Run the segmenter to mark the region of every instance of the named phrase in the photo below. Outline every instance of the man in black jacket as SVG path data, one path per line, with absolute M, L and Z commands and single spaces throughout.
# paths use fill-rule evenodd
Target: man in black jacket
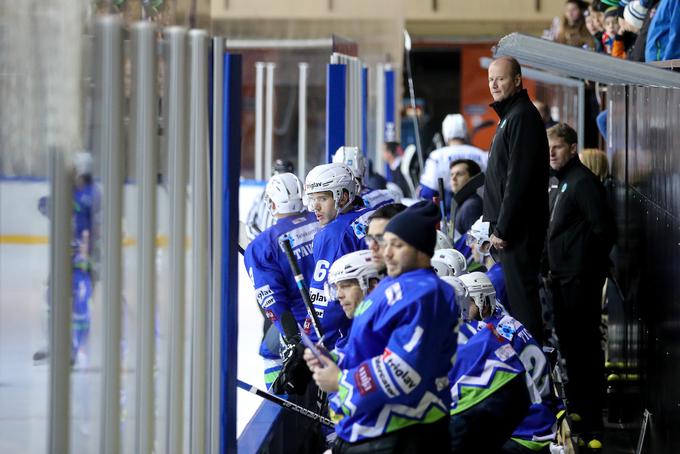
M 489 87 L 494 101 L 491 105 L 500 118 L 490 151 L 485 183 L 483 219 L 489 222 L 492 234 L 490 238 L 492 244 L 499 253 L 505 275 L 507 292 L 511 312 L 540 343 L 544 338 L 538 290 L 538 280 L 540 261 L 548 220 L 548 144 L 543 120 L 522 86 L 521 68 L 516 60 L 510 57 L 502 57 L 493 61 L 489 67 Z
M 569 380 L 566 390 L 570 405 L 570 411 L 581 415 L 581 422 L 577 428 L 586 443 L 598 445 L 601 440 L 603 399 L 605 390 L 604 373 L 604 356 L 600 341 L 601 304 L 602 290 L 610 264 L 609 255 L 615 239 L 615 225 L 612 212 L 608 204 L 605 189 L 599 178 L 580 162 L 577 153 L 577 134 L 571 127 L 563 123 L 559 123 L 547 131 L 550 150 L 550 165 L 558 179 L 557 194 L 552 209 L 548 231 L 547 250 L 554 309 L 555 327 L 562 355 L 565 360 Z

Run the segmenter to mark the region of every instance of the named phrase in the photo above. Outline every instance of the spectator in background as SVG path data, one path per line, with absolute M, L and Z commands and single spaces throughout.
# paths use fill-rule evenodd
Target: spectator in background
M 585 20 L 584 11 L 586 11 L 586 3 L 579 0 L 567 0 L 564 6 L 563 15 L 560 22 L 560 26 L 554 41 L 572 46 L 590 49 L 595 49 L 595 44 L 593 38 L 586 27 Z
M 576 158 L 577 146 L 577 134 L 572 128 L 562 122 L 548 130 L 550 166 L 556 173 L 558 180 L 558 193 L 552 210 L 548 232 L 547 250 L 550 273 L 548 281 L 553 295 L 555 329 L 559 340 L 561 353 L 565 360 L 569 381 L 566 386 L 566 392 L 570 405 L 570 411 L 581 416 L 579 425 L 574 428 L 590 449 L 600 447 L 603 426 L 602 415 L 604 400 L 604 354 L 600 343 L 601 301 L 602 290 L 610 265 L 609 254 L 615 240 L 615 225 L 602 182 Z
M 594 3 L 590 5 L 586 11 L 584 11 L 586 28 L 593 38 L 595 46 L 594 50 L 599 53 L 603 53 L 604 51 L 602 44 L 602 37 L 604 30 L 602 19 L 603 13 L 597 9 Z
M 627 5 L 624 14 L 624 18 L 635 25 L 635 17 L 643 17 L 635 43 L 629 52 L 627 58 L 632 61 L 645 62 L 645 50 L 648 32 L 652 20 L 655 14 L 656 8 L 659 0 L 650 0 L 640 1 L 634 0 Z
M 579 155 L 580 161 L 594 174 L 603 182 L 609 178 L 609 165 L 607 156 L 604 151 L 594 148 L 590 148 L 588 149 L 584 149 Z
M 390 170 L 390 174 L 387 180 L 396 184 L 402 191 L 405 196 L 410 197 L 411 195 L 411 191 L 404 175 L 401 171 L 401 167 L 403 150 L 398 142 L 386 142 L 383 147 L 382 153 L 383 159 L 388 165 Z
M 640 29 L 639 25 L 633 24 L 626 19 L 626 14 L 627 8 L 620 8 L 618 20 L 619 30 L 615 38 L 612 50 L 612 56 L 619 58 L 627 59 L 628 54 L 634 45 Z
M 680 2 L 677 0 L 661 0 L 656 8 L 656 12 L 650 24 L 646 42 L 645 59 L 647 62 L 654 61 L 662 61 L 676 59 L 680 59 Z
M 544 122 L 534 106 L 522 84 L 521 67 L 515 59 L 510 57 L 502 57 L 492 62 L 488 70 L 489 88 L 494 101 L 491 105 L 498 114 L 500 121 L 493 139 L 485 181 L 483 219 L 490 223 L 490 241 L 499 254 L 505 274 L 507 294 L 515 318 L 522 322 L 538 341 L 543 341 L 543 329 L 538 291 L 538 281 L 540 262 L 548 220 L 548 146 Z
M 611 55 L 615 38 L 619 31 L 618 16 L 618 7 L 612 6 L 605 11 L 604 16 L 604 32 L 601 41 L 605 53 L 606 53 Z
M 536 108 L 541 116 L 544 122 L 546 129 L 547 129 L 555 125 L 557 122 L 553 119 L 551 115 L 549 106 L 541 101 L 537 100 L 534 100 L 533 103 Z

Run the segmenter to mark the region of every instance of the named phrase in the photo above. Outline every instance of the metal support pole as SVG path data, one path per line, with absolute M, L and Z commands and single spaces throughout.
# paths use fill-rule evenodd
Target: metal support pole
M 361 117 L 361 130 L 360 128 L 361 136 L 361 150 L 364 156 L 368 157 L 367 143 L 368 141 L 367 123 L 368 111 L 367 113 L 368 105 L 368 68 L 360 64 L 360 72 L 361 76 L 360 81 L 360 89 L 361 101 L 360 105 Z
M 276 67 L 275 63 L 268 62 L 266 65 L 266 88 L 265 111 L 265 141 L 264 164 L 264 179 L 268 179 L 272 175 L 273 152 L 273 135 L 274 101 L 274 72 Z
M 157 113 L 158 98 L 156 89 L 157 79 L 156 56 L 156 27 L 152 22 L 144 21 L 133 24 L 131 37 L 132 51 L 132 146 L 137 159 L 138 202 L 137 261 L 139 266 L 138 293 L 138 331 L 135 442 L 135 452 L 141 454 L 153 452 L 155 435 L 154 412 L 155 407 L 153 370 L 155 361 L 154 341 L 156 294 L 155 246 L 156 222 L 156 190 L 158 141 L 157 136 Z
M 374 72 L 375 86 L 375 140 L 374 157 L 375 169 L 379 173 L 385 175 L 385 162 L 383 158 L 382 152 L 385 140 L 385 107 L 384 103 L 385 95 L 385 85 L 384 64 L 378 63 Z
M 186 198 L 186 188 L 187 182 L 186 159 L 187 140 L 186 135 L 186 87 L 187 83 L 186 68 L 186 31 L 184 27 L 173 26 L 165 29 L 165 38 L 168 44 L 167 64 L 168 106 L 168 120 L 167 137 L 169 164 L 170 218 L 169 246 L 170 268 L 170 326 L 168 331 L 170 335 L 167 407 L 166 448 L 169 453 L 182 453 L 184 426 L 184 355 L 185 333 L 184 321 L 185 317 L 185 276 Z
M 223 199 L 223 218 L 221 222 L 222 245 L 221 254 L 222 263 L 221 274 L 222 285 L 221 302 L 223 325 L 221 343 L 221 388 L 224 394 L 221 400 L 222 443 L 221 452 L 236 453 L 236 388 L 238 321 L 238 236 L 239 224 L 238 220 L 239 206 L 238 196 L 240 169 L 241 143 L 241 70 L 242 64 L 240 55 L 226 54 L 224 58 L 224 88 L 223 93 L 224 115 L 222 128 L 223 134 L 223 151 L 222 170 L 224 189 L 220 195 Z
M 72 282 L 71 259 L 72 225 L 72 183 L 69 170 L 65 162 L 63 152 L 54 150 L 50 155 L 50 201 L 49 205 L 50 233 L 49 241 L 50 259 L 50 272 L 49 299 L 51 306 L 50 311 L 49 378 L 50 382 L 49 407 L 49 423 L 48 452 L 68 452 L 70 432 L 70 365 L 72 340 L 72 298 L 71 294 Z
M 255 152 L 254 175 L 256 180 L 263 180 L 263 115 L 264 109 L 263 102 L 264 98 L 263 94 L 264 86 L 264 75 L 265 63 L 261 62 L 257 62 L 255 66 L 256 70 L 255 111 Z
M 100 454 L 117 454 L 120 450 L 120 424 L 121 360 L 120 351 L 121 329 L 122 273 L 121 261 L 122 251 L 122 225 L 123 139 L 122 108 L 123 104 L 122 23 L 120 18 L 113 16 L 105 16 L 97 19 L 95 55 L 97 71 L 96 75 L 95 120 L 96 135 L 95 146 L 101 159 L 103 187 L 102 202 L 103 221 L 102 238 L 102 305 L 104 312 L 104 332 L 102 374 L 103 380 L 100 425 Z
M 192 162 L 192 205 L 193 209 L 192 242 L 193 310 L 191 384 L 191 408 L 190 453 L 204 454 L 206 446 L 206 392 L 207 320 L 208 256 L 208 176 L 207 117 L 208 109 L 207 98 L 208 94 L 207 67 L 207 33 L 203 30 L 191 30 L 189 34 L 190 86 L 189 123 L 189 151 Z
M 580 151 L 583 150 L 584 145 L 585 125 L 585 111 L 586 107 L 585 90 L 585 83 L 580 83 L 577 88 L 578 92 L 577 121 L 578 122 L 577 129 L 578 150 Z
M 225 42 L 223 38 L 214 36 L 213 41 L 212 68 L 212 148 L 211 229 L 211 291 L 210 300 L 211 304 L 210 313 L 210 366 L 209 433 L 209 453 L 214 454 L 220 453 L 221 405 L 223 396 L 221 385 L 221 339 L 222 335 L 221 300 L 222 278 L 222 190 L 224 186 L 223 177 L 223 91 Z
M 332 162 L 332 157 L 336 149 L 345 144 L 345 140 L 346 122 L 345 124 L 346 87 L 345 80 L 347 72 L 347 66 L 343 64 L 334 64 L 332 63 L 327 65 L 326 102 L 326 162 Z
M 303 62 L 298 64 L 299 72 L 298 122 L 298 175 L 301 181 L 304 181 L 306 174 L 306 153 L 307 143 L 306 139 L 307 129 L 307 85 L 309 64 Z

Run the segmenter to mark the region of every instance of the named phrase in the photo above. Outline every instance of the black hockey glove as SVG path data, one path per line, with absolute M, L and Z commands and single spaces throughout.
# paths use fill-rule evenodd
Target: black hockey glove
M 303 395 L 305 392 L 312 375 L 303 358 L 304 345 L 300 341 L 289 345 L 282 354 L 283 360 L 283 366 L 281 372 L 272 385 L 272 391 L 276 394 L 290 394 Z

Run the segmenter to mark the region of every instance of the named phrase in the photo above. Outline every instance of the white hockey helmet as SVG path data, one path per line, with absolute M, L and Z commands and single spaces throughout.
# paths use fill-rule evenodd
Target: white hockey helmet
M 302 199 L 303 194 L 301 182 L 293 173 L 280 173 L 272 176 L 266 186 L 265 191 L 269 210 L 272 215 L 282 214 L 297 213 L 303 211 L 304 207 Z M 275 208 L 272 207 L 272 201 L 275 206 Z
M 480 218 L 472 225 L 467 233 L 467 237 L 466 242 L 469 246 L 476 242 L 478 251 L 482 256 L 486 256 L 490 254 L 490 223 L 483 221 L 481 215 Z
M 381 279 L 382 275 L 372 257 L 371 250 L 359 250 L 342 256 L 333 263 L 328 272 L 327 289 L 327 295 L 330 300 L 337 300 L 337 283 L 345 280 L 356 279 L 365 296 L 368 292 L 371 278 Z
M 492 314 L 496 308 L 496 293 L 492 283 L 487 275 L 481 272 L 473 272 L 461 276 L 460 279 L 466 287 L 470 298 L 474 301 L 474 303 L 478 308 L 481 315 L 484 307 L 488 303 Z M 469 305 L 465 304 L 461 306 L 462 315 L 464 319 L 469 319 Z
M 434 254 L 431 260 L 431 264 L 438 276 L 442 277 L 447 276 L 454 276 L 458 277 L 466 273 L 467 269 L 467 263 L 464 255 L 455 249 L 451 248 L 447 249 L 441 249 L 435 250 Z
M 363 154 L 358 147 L 344 146 L 338 148 L 333 156 L 332 163 L 342 163 L 348 166 L 352 171 L 360 183 L 364 180 L 366 169 L 366 161 Z
M 82 150 L 74 153 L 72 161 L 76 176 L 78 177 L 87 175 L 91 175 L 93 170 L 93 161 L 92 154 L 86 151 Z
M 331 163 L 329 164 L 323 164 L 315 167 L 308 173 L 305 183 L 305 192 L 306 196 L 316 193 L 330 191 L 334 200 L 336 209 L 344 208 L 339 206 L 343 191 L 348 191 L 350 204 L 358 193 L 358 186 L 353 172 L 348 166 L 342 163 Z M 308 209 L 313 210 L 311 203 Z
M 453 276 L 444 276 L 440 278 L 445 282 L 453 287 L 455 291 L 456 304 L 457 304 L 459 308 L 463 308 L 466 304 L 465 304 L 468 299 L 469 295 L 467 288 L 460 278 Z
M 464 117 L 460 114 L 448 114 L 442 122 L 442 135 L 445 142 L 447 142 L 453 139 L 466 139 L 468 134 L 467 127 Z
M 436 234 L 436 240 L 435 251 L 442 249 L 449 249 L 453 248 L 453 245 L 449 239 L 444 233 L 437 229 Z

